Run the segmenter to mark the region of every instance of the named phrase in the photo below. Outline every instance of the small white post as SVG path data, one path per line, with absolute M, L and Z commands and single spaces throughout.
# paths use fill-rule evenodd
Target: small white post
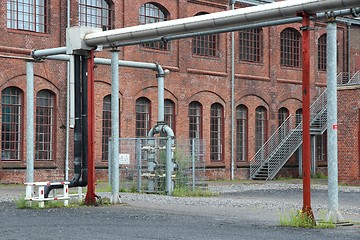
M 42 186 L 38 186 L 39 200 L 39 206 L 40 208 L 44 208 L 44 186 L 40 185 Z

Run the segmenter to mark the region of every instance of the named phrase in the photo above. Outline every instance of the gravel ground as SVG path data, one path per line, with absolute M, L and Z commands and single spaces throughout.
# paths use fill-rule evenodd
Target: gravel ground
M 220 196 L 199 198 L 197 197 L 175 197 L 151 194 L 121 193 L 121 201 L 125 203 L 136 203 L 139 205 L 144 204 L 148 205 L 153 203 L 156 205 L 172 204 L 190 206 L 215 206 L 219 207 L 223 206 L 230 207 L 251 207 L 272 210 L 284 211 L 288 210 L 301 209 L 302 205 L 302 183 L 276 182 L 210 182 L 208 187 L 211 192 L 218 193 Z M 339 186 L 339 209 L 346 214 L 355 215 L 360 215 L 360 201 L 358 201 L 360 194 L 360 187 L 350 186 Z M 314 211 L 321 211 L 327 209 L 327 185 L 322 184 L 312 184 L 311 188 L 312 194 L 312 207 Z M 0 202 L 7 202 L 16 199 L 25 194 L 25 187 L 18 185 L 0 185 Z M 103 197 L 110 197 L 110 193 L 103 193 L 102 191 L 99 195 Z
M 12 201 L 25 193 L 24 186 L 12 186 L 0 185 L 0 224 L 2 228 L 0 239 L 77 239 L 81 238 L 104 239 L 188 239 L 227 240 L 235 239 L 250 240 L 264 239 L 273 240 L 301 240 L 305 239 L 328 240 L 347 239 L 351 240 L 360 239 L 360 187 L 339 187 L 339 209 L 345 220 L 355 222 L 354 226 L 331 229 L 300 229 L 279 227 L 280 217 L 302 208 L 302 184 L 289 182 L 218 182 L 208 184 L 211 191 L 220 193 L 219 196 L 202 198 L 184 197 L 174 197 L 150 194 L 120 193 L 123 204 L 115 206 L 48 209 L 39 210 L 29 209 L 16 209 Z M 320 184 L 312 184 L 312 207 L 316 219 L 324 218 L 327 211 L 327 186 Z M 103 197 L 110 197 L 109 193 L 97 193 Z

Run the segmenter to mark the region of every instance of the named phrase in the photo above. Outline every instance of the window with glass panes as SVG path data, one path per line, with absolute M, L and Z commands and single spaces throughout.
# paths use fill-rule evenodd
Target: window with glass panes
M 247 107 L 243 105 L 239 105 L 236 109 L 236 157 L 237 161 L 246 161 L 247 159 L 247 136 L 248 128 L 247 130 L 248 124 L 248 120 L 247 115 L 248 117 L 248 111 Z
M 36 102 L 36 131 L 35 154 L 35 160 L 53 160 L 54 152 L 54 121 L 55 117 L 54 106 L 54 94 L 50 91 L 46 90 L 42 90 L 37 93 Z
M 108 95 L 103 98 L 102 121 L 102 160 L 104 161 L 108 161 L 108 148 L 109 138 L 111 138 L 111 128 L 112 124 L 111 115 L 111 95 Z
M 136 102 L 136 134 L 135 132 L 136 137 L 147 137 L 147 135 L 150 129 L 150 109 L 151 103 L 150 105 L 150 100 L 146 98 L 139 98 Z
M 142 24 L 147 24 L 166 21 L 168 20 L 168 15 L 166 11 L 159 5 L 157 5 L 153 3 L 147 3 L 143 5 L 142 5 L 139 10 L 139 23 Z M 168 50 L 168 43 L 162 42 L 156 42 L 152 43 L 148 43 L 143 45 L 145 47 L 158 50 Z
M 300 33 L 296 30 L 292 28 L 287 28 L 281 32 L 280 37 L 280 48 L 281 56 L 280 60 L 281 66 L 294 67 L 300 67 L 301 65 L 301 37 Z
M 1 140 L 2 160 L 20 160 L 22 148 L 21 144 L 22 114 L 23 109 L 22 108 L 22 97 L 23 95 L 21 90 L 15 87 L 10 87 L 2 90 L 2 129 Z
M 223 111 L 223 107 L 220 103 L 216 103 L 212 105 L 211 104 L 210 115 L 210 157 L 211 161 L 222 161 L 223 151 L 223 118 L 224 120 Z
M 327 67 L 326 51 L 327 47 L 326 48 L 327 42 L 327 36 L 328 35 L 324 34 L 318 39 L 318 70 L 325 71 L 326 71 Z
M 175 134 L 175 106 L 174 102 L 168 99 L 165 99 L 164 104 L 164 119 L 165 123 L 174 131 Z
M 327 161 L 327 134 L 326 132 L 321 135 L 317 135 L 315 136 L 316 152 L 316 160 L 319 161 Z
M 240 49 L 239 54 L 239 59 L 242 61 L 257 62 L 257 63 L 262 62 L 262 29 L 257 28 L 259 29 L 253 29 L 243 30 L 239 31 L 239 47 Z
M 218 57 L 219 45 L 219 34 L 210 34 L 206 35 L 203 35 L 195 37 L 194 37 L 192 42 L 193 46 L 193 54 L 195 55 L 213 57 Z M 209 13 L 199 13 L 195 15 L 197 16 L 202 15 Z
M 44 33 L 48 33 L 48 6 L 47 4 L 51 1 L 43 0 L 7 0 L 7 28 Z
M 267 111 L 265 107 L 261 106 L 260 106 L 256 108 L 255 113 L 255 151 L 257 152 L 264 144 L 266 140 L 267 120 Z
M 104 30 L 108 30 L 112 28 L 112 3 L 111 1 L 101 0 L 79 0 L 79 25 L 82 26 L 86 26 L 100 28 Z
M 189 105 L 189 138 L 192 139 L 196 138 L 198 139 L 202 139 L 202 105 L 198 102 L 191 102 Z

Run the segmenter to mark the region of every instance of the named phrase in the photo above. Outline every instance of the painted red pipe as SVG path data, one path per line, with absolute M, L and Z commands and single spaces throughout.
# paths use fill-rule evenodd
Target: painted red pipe
M 89 205 L 93 205 L 96 203 L 95 184 L 95 174 L 94 151 L 94 141 L 95 125 L 94 102 L 94 50 L 90 50 L 89 53 L 88 63 L 87 70 L 88 75 L 87 79 L 88 83 L 88 137 L 87 145 L 88 143 L 88 178 L 87 193 L 85 199 L 85 204 Z
M 311 155 L 310 132 L 310 15 L 304 11 L 300 16 L 302 17 L 302 57 L 302 97 L 303 119 L 303 136 L 302 153 L 303 185 L 303 207 L 302 211 L 314 220 L 313 213 L 311 207 Z

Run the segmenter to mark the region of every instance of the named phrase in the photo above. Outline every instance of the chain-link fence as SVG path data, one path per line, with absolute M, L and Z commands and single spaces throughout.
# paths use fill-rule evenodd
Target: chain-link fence
M 120 181 L 120 190 L 133 192 L 166 193 L 166 180 L 167 138 L 119 138 L 119 157 L 120 171 L 119 175 Z M 171 173 L 171 193 L 174 189 L 193 190 L 201 188 L 206 188 L 205 167 L 205 149 L 203 141 L 199 139 L 185 140 L 176 140 L 171 140 L 171 161 L 170 165 Z M 111 151 L 109 151 L 109 158 L 111 160 Z M 109 143 L 109 150 L 111 147 L 111 140 Z

